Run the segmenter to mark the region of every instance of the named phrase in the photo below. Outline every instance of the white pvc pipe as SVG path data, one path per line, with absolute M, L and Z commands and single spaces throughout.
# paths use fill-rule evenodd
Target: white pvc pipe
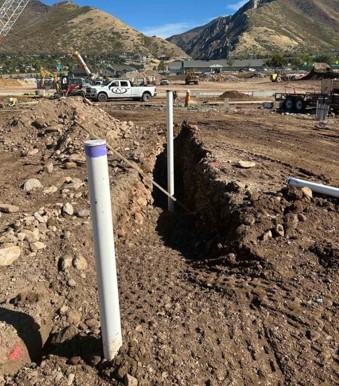
M 91 209 L 96 260 L 96 266 L 99 294 L 101 325 L 104 356 L 106 360 L 112 360 L 116 355 L 122 345 L 122 340 L 120 314 L 118 287 L 117 279 L 114 242 L 110 191 L 107 158 L 107 150 L 105 140 L 89 140 L 85 142 L 85 149 L 87 165 L 88 182 L 90 194 Z
M 172 196 L 174 196 L 174 148 L 173 125 L 173 91 L 167 90 L 166 94 L 167 106 L 167 187 L 168 193 Z M 174 212 L 174 201 L 168 196 L 168 212 Z
M 339 198 L 339 188 L 337 188 L 316 183 L 314 183 L 299 179 L 290 177 L 289 179 L 288 177 L 288 184 L 295 186 L 299 188 L 308 187 L 313 191 L 319 193 L 337 197 Z

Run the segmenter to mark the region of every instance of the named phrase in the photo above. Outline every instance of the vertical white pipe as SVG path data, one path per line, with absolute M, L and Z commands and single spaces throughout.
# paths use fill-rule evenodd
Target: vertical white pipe
M 93 229 L 94 242 L 96 258 L 96 267 L 99 295 L 101 325 L 104 356 L 106 360 L 112 360 L 118 352 L 122 344 L 120 313 L 114 242 L 110 191 L 107 158 L 107 150 L 105 140 L 89 140 L 85 142 L 85 149 L 87 165 L 88 183 L 89 187 Z
M 307 187 L 311 189 L 313 191 L 322 194 L 330 195 L 339 198 L 339 188 L 334 187 L 306 181 L 306 180 L 299 179 L 290 177 L 289 179 L 288 177 L 288 184 L 295 186 L 299 188 Z
M 174 196 L 174 149 L 173 126 L 173 91 L 167 90 L 166 94 L 167 106 L 167 187 L 168 193 L 172 196 Z M 174 201 L 168 196 L 168 212 L 174 212 Z

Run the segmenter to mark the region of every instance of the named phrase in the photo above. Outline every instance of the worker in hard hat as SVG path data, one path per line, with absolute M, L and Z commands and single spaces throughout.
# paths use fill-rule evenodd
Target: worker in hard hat
M 15 107 L 17 103 L 17 98 L 11 97 L 10 96 L 8 106 L 11 107 Z
M 185 98 L 185 107 L 189 107 L 188 106 L 190 102 L 190 90 L 187 90 Z

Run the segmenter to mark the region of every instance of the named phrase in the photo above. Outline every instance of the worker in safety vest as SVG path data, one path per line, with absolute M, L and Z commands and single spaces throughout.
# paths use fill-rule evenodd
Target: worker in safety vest
M 17 98 L 11 97 L 10 96 L 8 106 L 11 107 L 12 107 L 16 106 L 17 102 Z
M 187 90 L 185 98 L 185 107 L 189 107 L 188 106 L 190 102 L 190 90 Z

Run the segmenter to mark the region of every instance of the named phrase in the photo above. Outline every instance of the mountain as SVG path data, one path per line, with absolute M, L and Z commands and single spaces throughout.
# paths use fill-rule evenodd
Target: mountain
M 80 6 L 68 1 L 60 2 L 50 7 L 37 0 L 31 0 L 7 37 L 2 43 L 0 50 L 8 52 L 19 52 L 28 54 L 41 53 L 48 54 L 78 50 L 83 54 L 97 55 L 111 53 L 119 53 L 141 54 L 157 56 L 163 55 L 177 57 L 183 57 L 187 56 L 181 49 L 166 40 L 155 37 L 148 37 L 137 31 L 111 15 L 92 7 L 86 6 Z M 0 5 L 5 1 L 1 0 Z
M 258 55 L 271 55 L 276 52 L 293 53 L 304 51 L 327 51 L 339 48 L 339 0 L 250 0 L 233 15 L 215 19 L 203 26 L 195 28 L 182 34 L 172 36 L 166 40 L 177 45 L 195 59 L 216 59 L 225 58 L 230 55 L 244 56 L 248 57 L 249 53 L 254 53 Z

